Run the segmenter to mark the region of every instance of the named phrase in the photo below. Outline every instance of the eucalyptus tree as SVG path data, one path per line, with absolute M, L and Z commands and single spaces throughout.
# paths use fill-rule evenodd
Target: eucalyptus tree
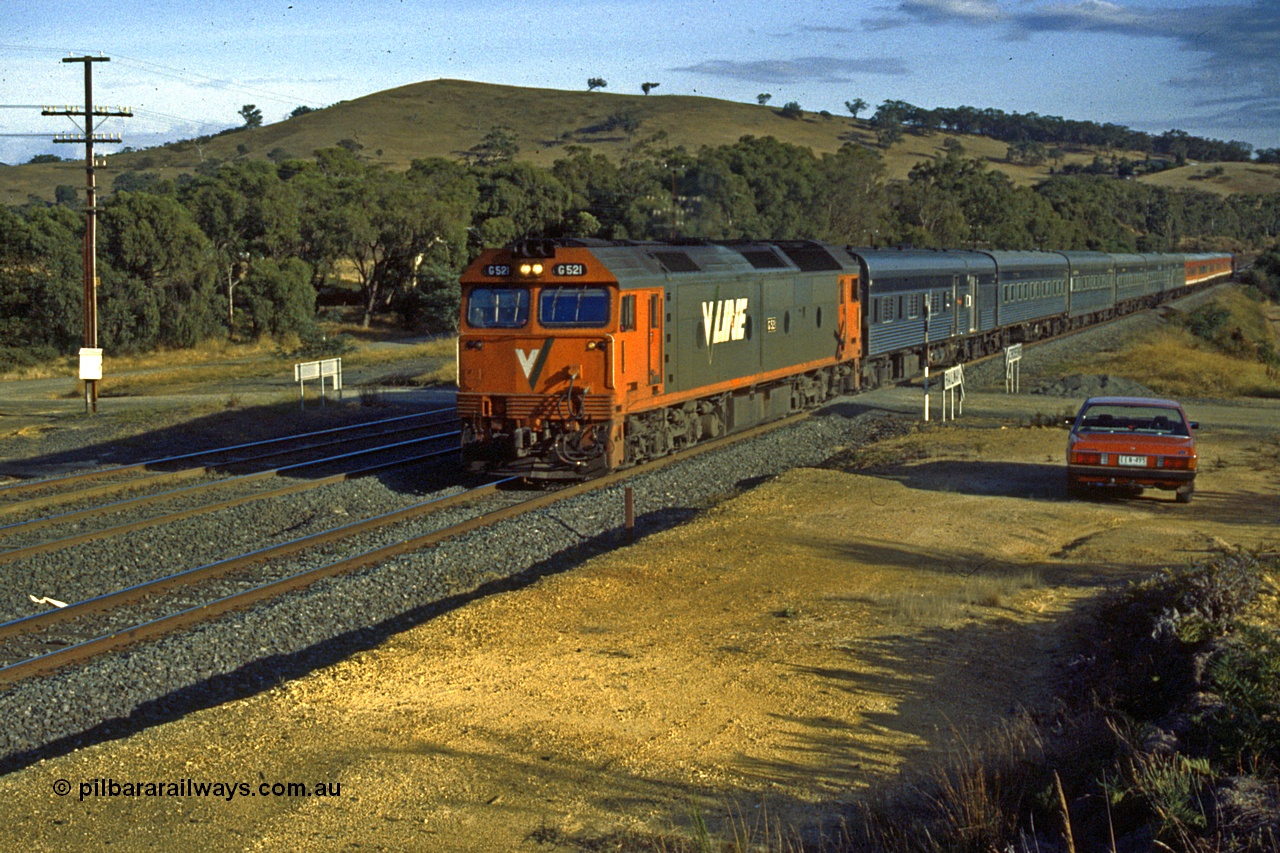
M 217 264 L 214 249 L 188 210 L 173 197 L 138 193 L 116 193 L 105 203 L 100 219 L 103 238 L 100 244 L 103 274 L 99 300 L 100 336 L 105 346 L 144 351 L 158 346 L 189 347 L 215 333 L 220 327 L 216 301 Z

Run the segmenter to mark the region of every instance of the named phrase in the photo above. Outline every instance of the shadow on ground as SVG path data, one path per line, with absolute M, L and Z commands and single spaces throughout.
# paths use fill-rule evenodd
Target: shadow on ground
M 332 402 L 322 408 L 313 403 L 304 411 L 293 403 L 231 408 L 185 420 L 148 428 L 147 420 L 128 414 L 98 420 L 88 417 L 58 422 L 41 436 L 64 429 L 90 431 L 90 440 L 74 448 L 20 455 L 20 443 L 9 440 L 9 458 L 0 463 L 0 473 L 20 480 L 54 478 L 97 467 L 145 464 L 147 470 L 162 473 L 206 465 L 216 473 L 234 475 L 291 465 L 286 475 L 296 479 L 313 479 L 365 464 L 358 456 L 327 464 L 299 467 L 297 463 L 345 454 L 381 443 L 408 442 L 428 434 L 427 424 L 444 422 L 452 415 L 453 407 L 436 404 L 381 403 L 366 406 L 358 399 Z M 396 452 L 408 456 L 444 451 L 439 456 L 374 472 L 389 489 L 412 494 L 459 483 L 454 451 L 459 440 L 456 435 L 421 444 L 406 444 Z M 317 445 L 315 450 L 293 455 L 267 455 L 280 448 L 269 442 L 312 433 L 308 442 Z M 386 421 L 378 430 L 386 434 L 363 442 L 353 441 L 343 428 Z M 56 443 L 56 437 L 36 440 L 35 447 Z

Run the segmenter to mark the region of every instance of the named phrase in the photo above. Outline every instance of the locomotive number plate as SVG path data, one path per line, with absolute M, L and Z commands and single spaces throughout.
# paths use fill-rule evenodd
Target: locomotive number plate
M 486 277 L 509 277 L 512 273 L 511 265 L 506 264 L 489 264 L 484 267 L 483 272 Z
M 554 265 L 552 269 L 553 275 L 563 277 L 578 277 L 587 275 L 587 265 L 580 263 L 560 263 Z
M 1119 466 L 1138 467 L 1147 467 L 1147 456 L 1119 455 L 1117 461 Z

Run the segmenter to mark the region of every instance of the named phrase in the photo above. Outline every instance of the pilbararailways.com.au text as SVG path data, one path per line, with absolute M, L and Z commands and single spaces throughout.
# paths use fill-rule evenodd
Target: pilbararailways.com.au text
M 110 777 L 85 780 L 78 782 L 79 801 L 90 798 L 137 797 L 208 797 L 224 799 L 229 802 L 238 797 L 341 797 L 341 782 L 320 781 L 312 783 L 296 782 L 262 782 L 257 784 L 244 781 L 200 781 L 187 778 L 171 781 L 120 781 Z M 64 796 L 72 792 L 72 785 L 67 779 L 58 779 L 52 784 L 55 795 Z

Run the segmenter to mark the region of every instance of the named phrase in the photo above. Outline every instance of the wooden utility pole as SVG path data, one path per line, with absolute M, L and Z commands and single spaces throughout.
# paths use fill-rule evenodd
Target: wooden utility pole
M 84 348 L 81 352 L 81 377 L 85 382 L 86 412 L 97 412 L 97 382 L 101 377 L 101 351 L 98 346 L 96 248 L 96 192 L 94 143 L 121 143 L 120 135 L 95 134 L 95 118 L 132 117 L 132 109 L 122 108 L 109 109 L 93 106 L 92 63 L 110 61 L 106 56 L 92 57 L 64 57 L 63 63 L 80 62 L 84 65 L 85 104 L 83 109 L 46 107 L 41 114 L 47 116 L 85 117 L 83 134 L 59 134 L 52 140 L 56 143 L 84 143 L 86 170 L 86 226 L 83 251 L 84 287 Z

